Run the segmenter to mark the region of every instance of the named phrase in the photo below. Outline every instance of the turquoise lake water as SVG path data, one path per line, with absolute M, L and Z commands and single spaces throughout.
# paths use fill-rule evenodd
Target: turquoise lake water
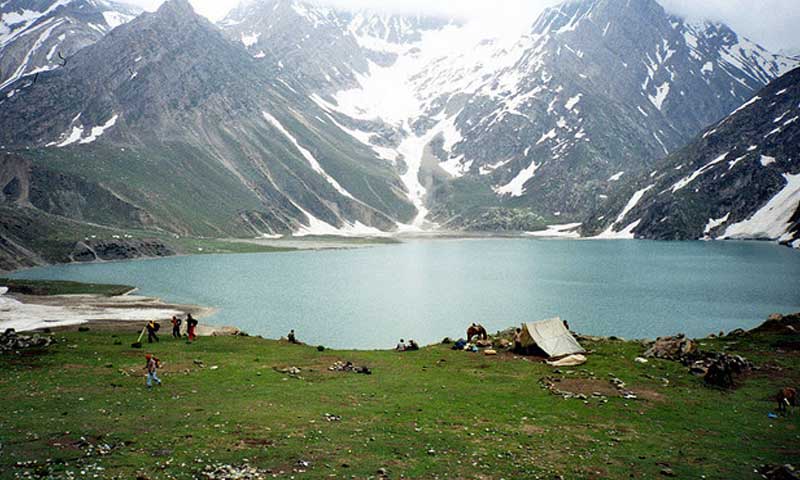
M 213 306 L 220 311 L 204 322 L 239 327 L 252 334 L 278 339 L 294 327 L 300 340 L 340 348 L 390 348 L 402 337 L 432 344 L 446 336 L 459 338 L 471 322 L 481 322 L 491 331 L 558 315 L 569 321 L 573 330 L 588 334 L 646 338 L 683 332 L 693 336 L 756 326 L 772 312 L 800 312 L 800 252 L 763 242 L 677 242 L 504 239 L 461 240 L 415 240 L 400 244 L 356 249 L 259 254 L 194 256 L 130 262 L 45 267 L 17 273 L 18 278 L 72 280 L 137 285 L 141 294 L 162 297 L 165 301 Z

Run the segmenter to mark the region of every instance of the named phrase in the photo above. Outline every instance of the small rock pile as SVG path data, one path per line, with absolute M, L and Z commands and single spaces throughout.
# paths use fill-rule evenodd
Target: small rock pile
M 371 375 L 372 372 L 370 368 L 365 366 L 356 366 L 350 362 L 337 361 L 327 369 L 330 371 L 362 373 L 361 374 Z
M 302 379 L 301 374 L 301 369 L 294 366 L 284 368 L 274 368 L 277 372 L 281 373 L 293 378 Z
M 219 465 L 207 465 L 203 471 L 198 474 L 198 479 L 211 480 L 263 480 L 271 477 L 267 472 L 248 465 L 235 466 L 218 464 Z
M 28 335 L 18 335 L 14 329 L 9 328 L 0 335 L 0 353 L 12 353 L 28 349 L 40 349 L 49 347 L 54 342 L 51 336 L 43 336 L 38 334 Z
M 698 368 L 697 364 L 703 364 L 707 365 L 703 380 L 709 385 L 724 388 L 730 388 L 734 386 L 734 382 L 735 376 L 751 370 L 755 367 L 751 362 L 738 355 L 732 355 L 717 353 L 709 353 L 705 359 L 694 363 L 692 369 Z
M 800 471 L 790 464 L 780 466 L 764 465 L 757 470 L 762 476 L 764 478 L 768 480 L 800 480 Z
M 660 337 L 644 352 L 644 357 L 665 359 L 679 362 L 688 367 L 693 374 L 703 376 L 707 385 L 725 388 L 733 387 L 735 376 L 754 369 L 753 363 L 738 355 L 730 355 L 725 353 L 701 351 L 698 347 L 697 343 L 681 334 L 674 337 Z

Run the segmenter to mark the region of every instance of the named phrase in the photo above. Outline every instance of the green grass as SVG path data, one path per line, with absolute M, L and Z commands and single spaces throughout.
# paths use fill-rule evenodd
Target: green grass
M 66 295 L 89 294 L 108 296 L 115 296 L 124 294 L 134 290 L 134 287 L 122 285 L 92 284 L 67 281 L 35 280 L 14 279 L 0 278 L 0 286 L 5 286 L 9 288 L 10 292 L 31 295 L 39 295 L 43 296 L 52 295 Z
M 184 237 L 179 239 L 165 239 L 164 241 L 170 245 L 174 246 L 179 252 L 187 254 L 220 254 L 243 253 L 267 253 L 292 251 L 296 248 L 267 245 L 261 245 L 254 243 L 230 241 L 219 239 L 204 239 L 198 238 Z
M 546 365 L 505 356 L 486 357 L 437 346 L 408 353 L 328 351 L 283 344 L 254 337 L 203 338 L 193 345 L 167 339 L 144 350 L 128 349 L 136 334 L 119 335 L 93 332 L 58 334 L 59 342 L 42 355 L 0 355 L 0 397 L 5 401 L 0 422 L 0 478 L 19 478 L 27 471 L 51 472 L 54 478 L 64 478 L 66 471 L 109 478 L 190 479 L 208 463 L 248 463 L 280 474 L 279 478 L 368 478 L 384 467 L 392 478 L 555 478 L 657 478 L 666 464 L 681 478 L 755 479 L 754 467 L 766 463 L 783 464 L 800 458 L 800 416 L 771 420 L 766 415 L 775 408 L 769 397 L 780 387 L 799 382 L 798 351 L 779 353 L 775 347 L 780 338 L 766 335 L 750 340 L 709 340 L 704 348 L 732 350 L 770 367 L 751 374 L 736 391 L 725 392 L 707 388 L 677 363 L 652 360 L 643 366 L 632 361 L 643 350 L 637 343 L 603 342 L 584 345 L 593 352 L 586 366 L 555 371 Z M 544 390 L 537 381 L 550 374 L 576 383 L 595 378 L 587 388 L 606 388 L 611 374 L 622 379 L 644 400 L 626 400 L 616 397 L 565 400 Z M 147 391 L 142 377 L 145 351 L 152 351 L 164 362 L 162 387 Z M 373 376 L 327 371 L 336 359 L 371 366 Z M 90 443 L 114 446 L 106 456 L 88 456 L 82 437 Z M 300 380 L 274 370 L 292 365 L 302 368 Z M 300 459 L 311 463 L 306 473 L 292 473 Z M 325 413 L 342 416 L 340 422 L 327 422 Z M 19 467 L 15 463 L 36 460 L 39 466 Z

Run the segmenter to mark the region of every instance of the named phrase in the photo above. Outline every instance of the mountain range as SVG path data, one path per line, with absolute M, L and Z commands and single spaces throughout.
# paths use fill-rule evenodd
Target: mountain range
M 75 242 L 92 235 L 264 236 L 322 234 L 363 235 L 410 231 L 542 231 L 571 234 L 652 238 L 768 238 L 794 242 L 797 228 L 735 228 L 777 200 L 796 217 L 797 195 L 790 193 L 798 167 L 795 123 L 773 124 L 795 100 L 797 58 L 771 53 L 720 23 L 688 21 L 667 13 L 655 0 L 577 0 L 548 9 L 525 31 L 488 35 L 472 22 L 421 15 L 392 15 L 376 11 L 346 11 L 299 0 L 249 0 L 216 25 L 194 13 L 187 0 L 167 0 L 157 12 L 139 14 L 124 6 L 100 0 L 10 0 L 0 4 L 0 153 L 0 251 L 8 268 L 69 258 Z M 749 153 L 775 159 L 759 170 L 743 159 L 721 181 L 710 162 L 727 151 L 726 161 L 741 157 L 745 137 L 757 147 Z M 694 172 L 686 187 L 667 194 L 667 185 L 683 172 Z M 771 103 L 751 100 L 762 95 L 787 89 Z M 755 136 L 782 129 L 759 142 Z

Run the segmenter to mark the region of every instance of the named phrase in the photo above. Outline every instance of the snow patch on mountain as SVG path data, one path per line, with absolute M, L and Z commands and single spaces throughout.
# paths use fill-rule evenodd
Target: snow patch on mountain
M 276 129 L 287 138 L 290 142 L 301 154 L 309 163 L 314 171 L 324 178 L 334 189 L 342 195 L 351 199 L 356 199 L 345 189 L 331 176 L 324 170 L 318 161 L 309 150 L 300 145 L 296 138 L 279 122 L 277 118 L 266 112 L 262 112 L 263 117 Z
M 698 169 L 688 176 L 683 178 L 677 182 L 672 186 L 672 193 L 675 193 L 680 190 L 684 188 L 701 175 L 705 173 L 713 167 L 726 159 L 730 152 L 726 152 L 713 160 L 709 162 L 702 167 Z
M 580 238 L 580 233 L 576 230 L 583 225 L 581 223 L 569 223 L 571 224 L 553 225 L 548 225 L 546 230 L 526 232 L 527 235 L 539 238 Z
M 800 204 L 800 174 L 787 174 L 782 175 L 787 182 L 783 189 L 770 199 L 770 201 L 749 218 L 745 220 L 729 226 L 721 238 L 728 239 L 756 239 L 785 240 L 791 219 Z
M 102 125 L 93 127 L 90 131 L 89 137 L 82 138 L 79 142 L 79 144 L 86 144 L 91 143 L 98 139 L 106 130 L 114 126 L 118 118 L 118 114 L 114 114 L 111 118 Z
M 524 185 L 532 178 L 533 178 L 537 170 L 542 165 L 537 163 L 533 160 L 528 167 L 522 170 L 507 184 L 493 189 L 498 195 L 509 195 L 513 197 L 519 197 L 525 193 L 525 189 Z

